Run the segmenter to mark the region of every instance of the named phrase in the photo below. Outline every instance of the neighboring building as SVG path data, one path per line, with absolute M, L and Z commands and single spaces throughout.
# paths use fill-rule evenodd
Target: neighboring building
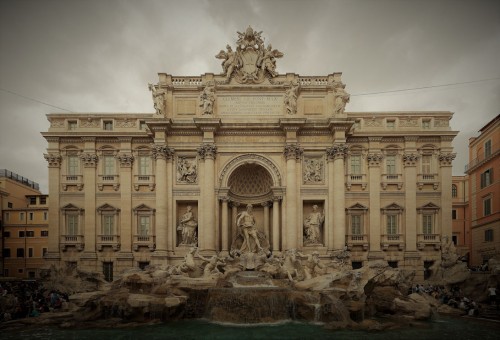
M 108 280 L 123 269 L 151 264 L 179 263 L 191 246 L 197 245 L 204 254 L 228 253 L 240 232 L 236 222 L 238 214 L 252 204 L 257 227 L 270 243 L 270 248 L 275 254 L 295 247 L 306 253 L 318 251 L 324 261 L 330 261 L 330 254 L 348 247 L 354 268 L 374 259 L 385 259 L 392 266 L 417 270 L 417 279 L 424 279 L 424 270 L 441 257 L 441 244 L 452 240 L 452 181 L 451 166 L 454 156 L 452 142 L 457 133 L 450 128 L 451 112 L 345 112 L 344 108 L 349 99 L 339 73 L 322 76 L 279 75 L 274 70 L 276 59 L 284 54 L 264 48 L 260 35 L 250 28 L 238 39 L 238 49 L 219 52 L 225 74 L 181 77 L 160 73 L 158 83 L 151 86 L 156 114 L 49 114 L 50 129 L 42 134 L 48 142 L 46 158 L 49 168 L 50 222 L 48 261 L 103 272 Z
M 6 273 L 4 269 L 5 255 L 7 251 L 5 249 L 4 242 L 9 243 L 5 236 L 7 231 L 6 227 L 11 222 L 5 219 L 10 218 L 13 209 L 26 209 L 29 203 L 27 196 L 34 195 L 40 195 L 39 187 L 38 183 L 32 181 L 24 177 L 5 169 L 0 169 L 0 216 L 1 242 L 0 247 L 2 250 L 0 265 L 0 275 L 8 276 L 13 274 L 9 272 Z
M 500 115 L 498 115 L 482 128 L 479 136 L 469 140 L 469 163 L 466 168 L 466 172 L 469 177 L 469 202 L 470 210 L 472 242 L 471 247 L 471 265 L 475 266 L 480 265 L 485 262 L 491 257 L 500 255 L 500 135 Z
M 452 183 L 452 215 L 453 231 L 452 240 L 456 247 L 458 253 L 466 259 L 470 261 L 470 250 L 471 244 L 470 223 L 469 196 L 469 188 L 468 175 L 463 176 L 453 176 Z

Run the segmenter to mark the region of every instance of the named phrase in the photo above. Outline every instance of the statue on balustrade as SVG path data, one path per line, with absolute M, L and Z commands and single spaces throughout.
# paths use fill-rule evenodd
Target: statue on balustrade
M 181 240 L 180 245 L 185 245 L 196 246 L 197 242 L 197 228 L 198 224 L 196 220 L 191 206 L 187 206 L 186 213 L 182 215 L 181 219 L 177 228 L 177 230 L 181 232 Z
M 313 211 L 309 215 L 304 221 L 304 245 L 321 245 L 322 243 L 321 232 L 321 228 L 324 222 L 324 214 L 318 211 L 319 207 L 316 205 L 312 206 Z

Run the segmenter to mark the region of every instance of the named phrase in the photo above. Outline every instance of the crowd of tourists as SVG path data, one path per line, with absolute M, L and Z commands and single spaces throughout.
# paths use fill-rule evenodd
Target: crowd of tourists
M 49 291 L 44 288 L 42 284 L 36 281 L 10 281 L 10 282 L 0 282 L 0 322 L 29 317 L 37 317 L 42 313 L 61 309 L 64 304 L 68 302 L 68 295 L 55 290 Z

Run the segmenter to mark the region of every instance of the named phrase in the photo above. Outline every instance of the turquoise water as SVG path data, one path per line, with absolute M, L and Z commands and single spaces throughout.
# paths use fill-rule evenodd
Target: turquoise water
M 347 339 L 351 340 L 360 339 L 382 339 L 386 340 L 397 339 L 443 339 L 447 340 L 470 339 L 500 339 L 500 324 L 494 322 L 465 319 L 458 319 L 445 318 L 425 324 L 425 327 L 411 328 L 380 332 L 351 331 L 347 330 L 328 330 L 319 325 L 291 322 L 274 325 L 244 326 L 234 326 L 216 324 L 201 320 L 188 320 L 148 326 L 143 326 L 132 328 L 108 329 L 72 329 L 44 328 L 18 331 L 11 333 L 2 333 L 0 339 L 52 339 L 56 340 L 85 339 L 97 340 L 102 339 L 112 340 L 169 339 L 313 339 L 317 340 L 328 339 Z

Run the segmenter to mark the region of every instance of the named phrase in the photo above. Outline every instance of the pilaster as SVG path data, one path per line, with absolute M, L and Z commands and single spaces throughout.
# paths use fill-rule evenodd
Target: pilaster
M 417 181 L 416 165 L 419 158 L 418 154 L 412 152 L 409 149 L 403 156 L 405 183 L 405 247 L 406 251 L 413 252 L 417 251 L 417 226 L 416 203 Z
M 86 265 L 93 268 L 93 261 L 97 259 L 96 252 L 96 174 L 96 170 L 99 158 L 96 153 L 95 146 L 95 138 L 88 137 L 83 139 L 85 144 L 84 151 L 80 156 L 84 167 L 83 176 L 85 187 L 85 199 L 84 208 L 85 212 L 84 223 L 84 243 L 85 241 L 84 252 L 81 257 L 87 261 Z
M 210 143 L 202 143 L 198 149 L 198 156 L 204 163 L 204 178 L 203 185 L 201 189 L 201 195 L 202 199 L 200 203 L 203 216 L 203 225 L 199 230 L 200 248 L 207 253 L 216 253 L 216 238 L 217 230 L 215 220 L 216 203 L 215 200 L 215 161 L 217 150 L 216 144 Z
M 285 145 L 284 154 L 286 161 L 286 211 L 284 229 L 281 235 L 286 235 L 285 240 L 284 249 L 290 249 L 297 248 L 298 240 L 298 232 L 297 213 L 298 205 L 297 182 L 299 182 L 299 177 L 297 176 L 296 163 L 301 158 L 303 151 L 298 144 L 290 144 Z
M 122 152 L 117 155 L 117 159 L 119 160 L 120 168 L 120 198 L 121 202 L 120 204 L 121 214 L 120 225 L 116 225 L 116 234 L 120 235 L 120 253 L 128 253 L 131 257 L 132 247 L 132 235 L 134 234 L 132 230 L 132 169 L 134 157 L 131 153 L 131 139 L 122 141 L 121 148 Z
M 51 151 L 55 151 L 44 155 L 44 157 L 48 163 L 49 181 L 49 196 L 48 200 L 49 206 L 49 219 L 50 223 L 49 225 L 48 250 L 45 259 L 52 261 L 58 262 L 60 258 L 59 247 L 61 232 L 61 228 L 65 228 L 60 223 L 60 211 L 59 213 L 60 205 L 60 184 L 61 174 L 60 170 L 62 158 L 57 149 L 53 150 L 49 149 Z
M 452 169 L 452 163 L 456 156 L 456 153 L 447 152 L 449 153 L 442 153 L 438 155 L 440 166 L 441 192 L 441 236 L 443 240 L 446 237 L 451 240 L 452 236 Z
M 381 239 L 381 228 L 380 184 L 381 174 L 380 167 L 383 157 L 379 149 L 371 149 L 367 157 L 369 172 L 369 194 L 370 206 L 369 218 L 370 222 L 369 245 L 370 252 L 376 252 L 380 251 Z

